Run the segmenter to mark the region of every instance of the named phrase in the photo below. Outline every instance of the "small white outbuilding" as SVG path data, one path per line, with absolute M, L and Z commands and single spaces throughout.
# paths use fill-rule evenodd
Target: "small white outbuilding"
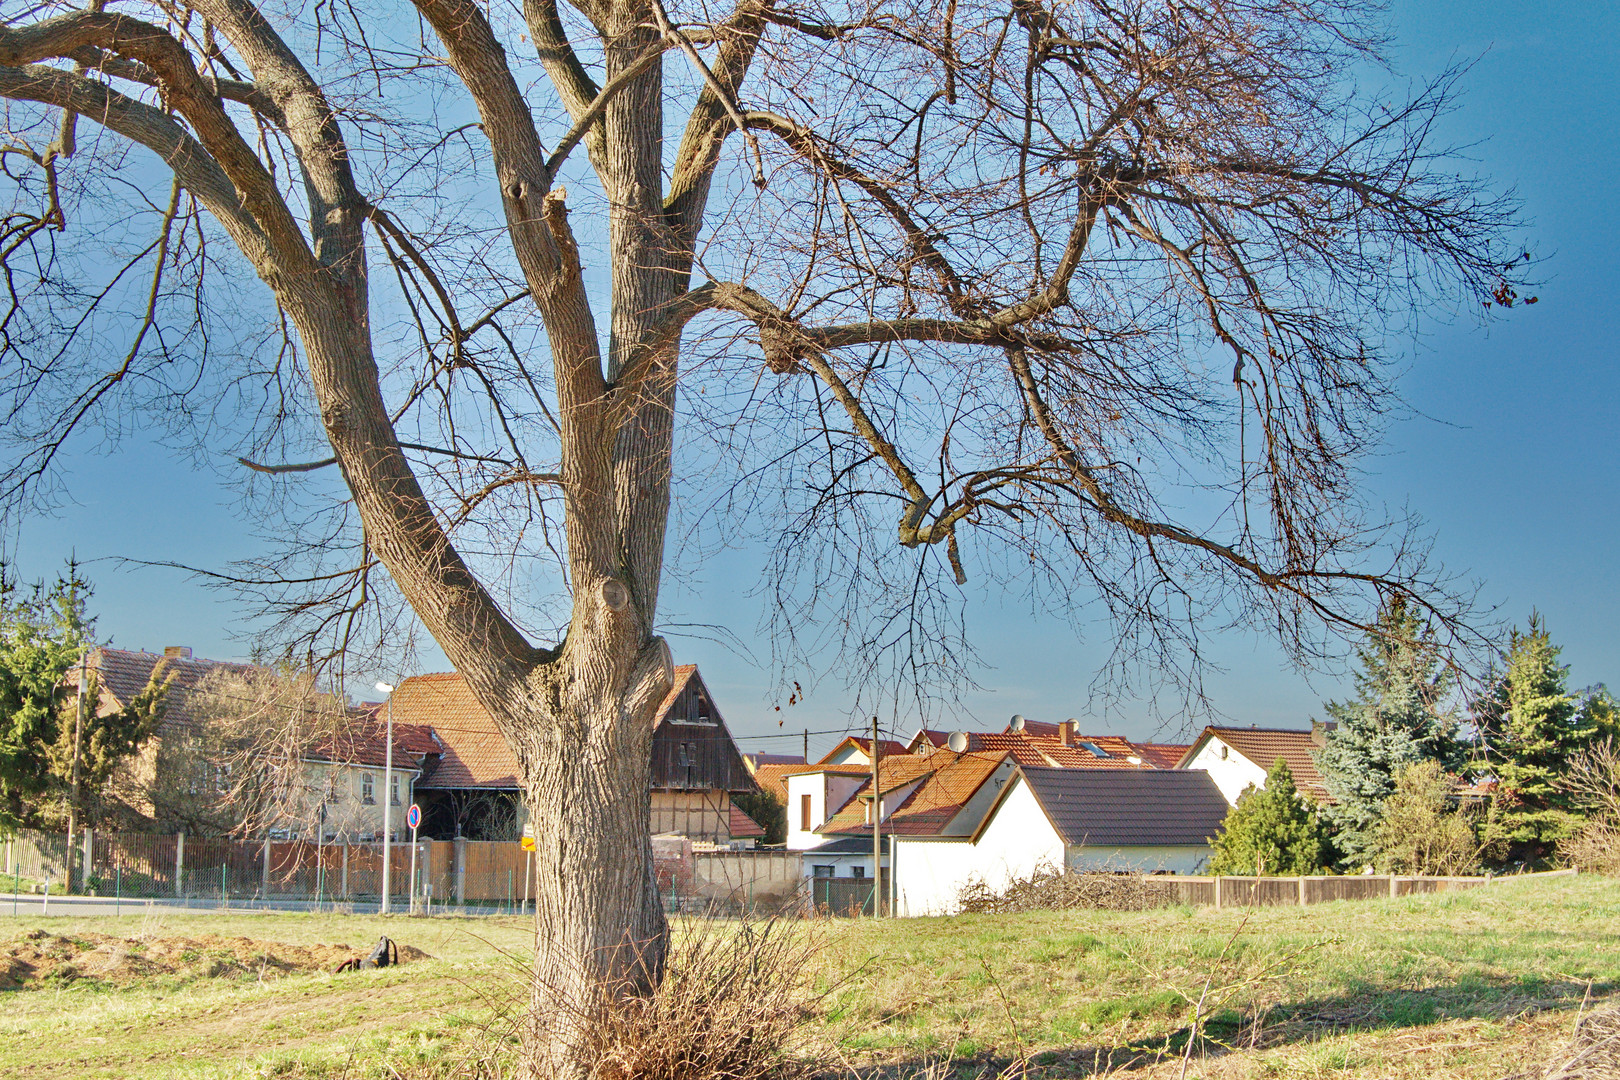
M 1016 770 L 970 836 L 895 835 L 891 857 L 898 915 L 949 915 L 959 910 L 959 894 L 968 883 L 982 882 L 995 890 L 1045 869 L 1191 874 L 1203 871 L 1212 853 L 1210 845 L 1230 807 L 1207 771 L 1070 769 L 1026 767 Z

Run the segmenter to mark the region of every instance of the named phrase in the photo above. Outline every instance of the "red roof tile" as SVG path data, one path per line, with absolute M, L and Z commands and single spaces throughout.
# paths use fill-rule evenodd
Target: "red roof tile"
M 733 803 L 729 811 L 729 831 L 732 839 L 761 838 L 766 835 L 766 830 L 762 827 L 749 815 Z
M 1191 748 L 1190 744 L 1162 744 L 1135 742 L 1135 746 L 1138 754 L 1149 764 L 1159 769 L 1175 769 L 1183 756 Z
M 948 824 L 1008 756 L 1007 752 L 966 752 L 959 755 L 947 750 L 916 757 L 908 779 L 924 778 L 915 790 L 883 819 L 883 832 L 904 835 L 936 835 Z M 837 813 L 816 831 L 824 834 L 853 835 L 872 834 L 867 809 L 871 786 L 868 780 Z M 885 791 L 892 790 L 887 777 L 879 775 Z M 898 782 L 902 774 L 897 770 L 895 775 Z
M 514 789 L 518 787 L 516 759 L 488 713 L 478 702 L 460 674 L 453 672 L 408 677 L 400 682 L 393 695 L 395 722 L 430 727 L 444 749 L 439 766 L 418 785 L 425 789 L 466 788 Z

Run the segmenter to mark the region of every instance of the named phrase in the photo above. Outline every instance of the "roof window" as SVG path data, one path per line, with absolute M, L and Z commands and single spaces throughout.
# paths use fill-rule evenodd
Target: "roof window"
M 1107 752 L 1091 742 L 1082 740 L 1077 744 L 1082 748 L 1086 750 L 1096 757 L 1101 758 L 1108 758 L 1112 756 Z

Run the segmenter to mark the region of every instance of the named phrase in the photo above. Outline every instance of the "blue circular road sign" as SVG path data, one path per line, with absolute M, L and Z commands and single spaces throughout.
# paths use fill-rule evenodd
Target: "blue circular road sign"
M 413 803 L 408 809 L 406 822 L 408 827 L 414 830 L 419 827 L 421 820 L 421 811 L 418 805 Z

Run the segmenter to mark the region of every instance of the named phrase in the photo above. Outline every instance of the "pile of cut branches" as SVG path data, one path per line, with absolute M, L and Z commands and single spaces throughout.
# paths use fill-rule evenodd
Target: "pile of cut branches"
M 1541 1070 L 1519 1074 L 1509 1080 L 1611 1080 L 1620 1074 L 1620 1007 L 1608 1007 L 1589 1014 L 1579 1022 L 1569 1045 Z
M 1139 910 L 1174 905 L 1181 898 L 1173 883 L 1140 874 L 1110 873 L 1076 873 L 1042 870 L 1027 878 L 1016 880 L 1000 890 L 993 889 L 981 880 L 970 881 L 958 892 L 960 910 L 967 913 L 1012 913 L 1037 910 L 1096 909 L 1103 910 Z

